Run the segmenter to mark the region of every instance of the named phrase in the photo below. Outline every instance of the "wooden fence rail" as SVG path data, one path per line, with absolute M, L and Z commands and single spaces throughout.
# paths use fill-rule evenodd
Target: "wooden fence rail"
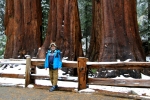
M 94 68 L 99 69 L 97 68 L 115 69 L 139 69 L 150 68 L 150 62 L 88 62 L 87 58 L 81 57 L 80 58 L 79 56 L 78 61 L 63 61 L 63 67 L 72 68 L 77 68 L 78 74 L 78 79 L 76 80 L 69 80 L 66 78 L 62 78 L 58 80 L 63 81 L 79 82 L 78 83 L 78 90 L 85 89 L 87 85 L 98 85 L 115 86 L 121 86 L 138 87 L 150 87 L 150 79 L 122 79 L 104 78 L 88 78 L 88 69 Z M 49 76 L 47 75 L 37 75 L 36 73 L 36 69 L 37 65 L 39 68 L 40 66 L 43 67 L 45 59 L 32 59 L 29 57 L 25 60 L 14 60 L 17 62 L 14 64 L 24 64 L 26 65 L 26 69 L 25 74 L 14 74 L 0 73 L 0 77 L 18 78 L 22 78 L 25 79 L 25 87 L 26 87 L 30 84 L 35 84 L 35 79 L 42 79 L 49 78 Z M 9 64 L 9 59 L 8 62 L 4 62 L 0 60 L 1 64 Z M 12 60 L 10 60 L 10 63 L 12 64 L 15 62 Z

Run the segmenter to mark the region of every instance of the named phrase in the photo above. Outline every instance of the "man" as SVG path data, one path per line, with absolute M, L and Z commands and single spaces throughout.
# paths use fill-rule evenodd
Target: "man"
M 45 60 L 45 62 L 44 66 L 47 71 L 47 68 L 49 68 L 49 72 L 50 78 L 52 85 L 52 86 L 49 91 L 51 92 L 57 89 L 58 87 L 57 83 L 58 79 L 58 68 L 59 70 L 62 66 L 62 63 L 60 50 L 55 49 L 57 48 L 57 47 L 55 43 L 51 43 L 49 48 L 50 48 L 47 52 Z

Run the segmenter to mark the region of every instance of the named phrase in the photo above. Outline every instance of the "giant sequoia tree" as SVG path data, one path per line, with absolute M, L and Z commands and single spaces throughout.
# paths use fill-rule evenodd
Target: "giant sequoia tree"
M 143 50 L 141 41 L 138 30 L 137 18 L 136 9 L 136 0 L 93 0 L 93 26 L 91 39 L 89 53 L 89 59 L 92 61 L 98 60 L 99 61 L 116 61 L 117 59 L 121 59 L 119 60 L 123 61 L 127 59 L 132 59 L 132 61 L 145 61 L 145 56 Z M 132 73 L 134 72 L 139 73 L 139 71 L 138 70 L 130 72 Z M 140 78 L 140 76 L 137 77 Z
M 6 0 L 5 26 L 5 33 L 7 37 L 7 41 L 6 46 L 4 58 L 18 58 L 18 55 L 27 54 L 31 55 L 32 57 L 35 56 L 36 56 L 36 52 L 37 50 L 41 45 L 41 34 L 40 29 L 42 21 L 42 18 L 41 13 L 42 15 L 40 0 Z
M 41 30 L 42 17 L 41 4 L 41 0 L 6 0 L 6 4 L 5 25 L 5 29 L 6 27 L 5 33 L 7 37 L 7 41 L 5 53 L 5 58 L 18 58 L 18 55 L 23 53 L 24 54 L 28 54 L 32 56 L 36 56 L 37 50 L 41 45 L 42 40 L 40 39 L 42 38 L 40 28 Z M 38 54 L 39 59 L 40 58 L 45 58 L 45 53 L 48 48 L 50 43 L 55 41 L 59 48 L 62 52 L 62 56 L 65 56 L 69 58 L 69 60 L 77 60 L 78 57 L 83 55 L 81 40 L 81 35 L 80 22 L 79 17 L 77 0 L 50 0 L 50 9 L 48 22 L 48 26 L 46 38 L 44 43 L 41 48 L 41 49 Z
M 78 11 L 77 0 L 51 0 L 50 3 L 50 8 L 49 15 L 48 26 L 46 38 L 43 45 L 42 46 L 40 51 L 39 52 L 38 57 L 41 58 L 45 58 L 45 53 L 47 50 L 51 42 L 56 42 L 57 45 L 62 52 L 62 56 L 68 57 L 69 60 L 78 60 L 76 59 L 80 56 L 83 56 L 81 40 L 81 33 L 80 24 L 79 15 Z
M 93 0 L 93 22 L 91 39 L 88 58 L 92 61 L 116 61 L 118 58 L 122 61 L 128 59 L 132 59 L 132 61 L 145 61 L 145 56 L 142 47 L 141 41 L 138 30 L 136 10 L 136 0 Z M 5 28 L 5 33 L 7 37 L 7 41 L 5 53 L 5 58 L 18 58 L 19 53 L 28 54 L 32 56 L 36 56 L 36 51 L 41 45 L 41 34 L 40 29 L 42 22 L 41 0 L 6 0 Z M 65 56 L 69 58 L 69 60 L 77 60 L 78 57 L 83 55 L 81 40 L 81 33 L 79 15 L 78 11 L 77 0 L 50 0 L 50 7 L 48 23 L 48 27 L 46 37 L 44 43 L 38 53 L 38 58 L 45 58 L 45 54 L 51 42 L 56 42 L 59 48 L 62 52 L 62 56 Z M 136 77 L 140 79 L 139 70 L 132 70 L 131 73 L 139 74 Z

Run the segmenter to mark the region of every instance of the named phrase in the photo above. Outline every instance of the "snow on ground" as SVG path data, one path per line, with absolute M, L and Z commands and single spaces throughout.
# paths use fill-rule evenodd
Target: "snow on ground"
M 81 92 L 96 92 L 92 89 L 97 89 L 111 91 L 116 92 L 127 93 L 131 93 L 131 92 L 135 94 L 141 95 L 146 94 L 148 96 L 150 96 L 150 88 L 139 88 L 123 87 L 107 86 L 93 85 L 89 85 L 89 88 L 88 88 L 84 90 L 78 91 Z M 14 86 L 16 84 L 20 84 L 20 86 L 24 87 L 25 81 L 24 79 L 10 78 L 6 78 L 2 77 L 4 78 L 0 78 L 0 84 L 4 86 Z M 25 74 L 25 67 L 27 66 L 23 65 L 18 65 L 20 66 L 13 66 L 13 69 L 11 66 L 4 69 L 0 68 L 0 73 L 11 73 L 15 74 L 13 73 L 20 74 Z M 58 81 L 58 86 L 61 87 L 72 87 L 76 88 L 78 87 L 78 83 L 76 82 L 70 82 L 62 81 Z M 48 80 L 36 80 L 36 84 L 48 86 L 51 86 L 51 82 Z M 49 71 L 44 69 L 40 69 L 36 68 L 37 74 L 40 75 L 49 75 Z M 77 77 L 70 77 L 67 75 L 63 75 L 64 72 L 61 70 L 59 70 L 59 77 L 66 77 L 72 79 L 70 78 L 75 78 L 73 79 L 77 80 Z M 142 79 L 150 79 L 150 77 L 142 74 Z M 115 79 L 126 79 L 121 75 L 120 77 L 116 77 Z M 32 85 L 27 86 L 30 88 L 31 88 L 34 86 Z M 130 79 L 134 79 L 132 78 L 127 78 Z

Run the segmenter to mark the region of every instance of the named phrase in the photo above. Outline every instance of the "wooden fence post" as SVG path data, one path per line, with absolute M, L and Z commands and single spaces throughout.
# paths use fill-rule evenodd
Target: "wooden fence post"
M 31 63 L 31 59 L 32 58 L 28 57 L 26 59 L 26 66 L 25 79 L 25 87 L 27 87 L 30 83 L 30 73 Z
M 87 75 L 87 68 L 86 61 L 87 63 L 87 58 L 83 57 L 79 57 L 78 60 L 78 65 L 77 69 L 78 73 L 78 90 L 85 89 L 86 89 Z

